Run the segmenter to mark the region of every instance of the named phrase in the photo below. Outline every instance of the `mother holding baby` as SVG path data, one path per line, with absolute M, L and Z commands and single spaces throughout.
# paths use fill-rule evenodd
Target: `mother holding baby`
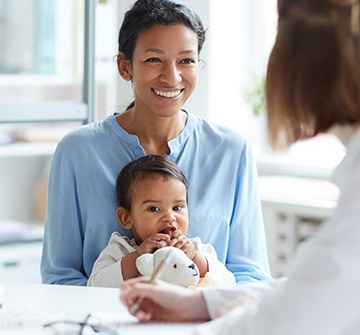
M 132 237 L 130 232 L 119 227 L 116 217 L 115 179 L 118 173 L 128 162 L 147 154 L 165 155 L 182 169 L 188 181 L 189 230 L 188 237 L 199 236 L 203 242 L 213 245 L 221 262 L 233 273 L 238 283 L 261 280 L 270 278 L 261 210 L 258 192 L 256 167 L 249 144 L 237 133 L 229 129 L 215 125 L 181 108 L 194 91 L 198 77 L 200 52 L 205 40 L 205 30 L 199 16 L 181 2 L 170 0 L 138 0 L 125 15 L 119 34 L 117 62 L 119 73 L 124 80 L 131 82 L 134 92 L 134 100 L 124 112 L 114 114 L 102 120 L 83 126 L 64 137 L 58 146 L 53 159 L 50 176 L 45 233 L 41 270 L 44 283 L 75 285 L 85 285 L 92 270 L 94 262 L 106 245 L 113 230 Z

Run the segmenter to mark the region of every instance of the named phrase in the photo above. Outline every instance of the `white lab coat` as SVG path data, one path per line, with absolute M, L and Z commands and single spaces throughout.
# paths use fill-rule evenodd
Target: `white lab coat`
M 299 248 L 286 281 L 258 284 L 255 292 L 259 293 L 259 302 L 253 302 L 237 307 L 218 319 L 199 327 L 196 334 L 261 335 L 360 335 L 360 129 L 358 129 L 347 146 L 347 153 L 343 161 L 338 167 L 334 176 L 334 182 L 339 186 L 341 193 L 338 204 L 333 216 L 328 222 L 324 223 L 316 236 L 303 243 Z M 230 290 L 216 290 L 210 289 L 203 292 L 212 318 L 217 316 L 229 295 Z M 232 290 L 232 298 L 236 294 L 241 298 L 246 287 L 238 287 L 236 292 Z

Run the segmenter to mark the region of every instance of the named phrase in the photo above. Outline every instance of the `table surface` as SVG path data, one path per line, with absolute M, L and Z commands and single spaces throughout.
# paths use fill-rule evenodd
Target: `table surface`
M 193 333 L 194 324 L 164 324 L 160 323 L 150 324 L 140 324 L 129 314 L 124 306 L 120 303 L 119 298 L 120 290 L 113 288 L 83 287 L 75 286 L 52 285 L 35 284 L 8 284 L 0 286 L 0 303 L 2 300 L 2 306 L 0 310 L 0 333 L 3 335 L 40 335 L 44 333 L 42 325 L 53 320 L 65 320 L 82 321 L 89 313 L 98 312 L 103 313 L 111 318 L 119 316 L 121 320 L 126 320 L 126 323 L 118 329 L 119 335 L 144 334 L 154 334 L 158 335 L 167 334 L 179 334 L 184 335 Z M 1 292 L 3 288 L 3 295 Z

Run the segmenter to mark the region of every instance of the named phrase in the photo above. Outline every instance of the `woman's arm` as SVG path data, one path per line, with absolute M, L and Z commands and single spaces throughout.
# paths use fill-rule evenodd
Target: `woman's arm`
M 144 301 L 134 315 L 142 321 L 158 320 L 167 321 L 206 321 L 210 319 L 204 298 L 201 291 L 194 291 L 175 285 L 170 284 L 160 281 L 161 285 L 149 284 L 147 280 L 143 278 L 138 278 L 124 282 L 121 288 L 120 300 L 126 305 L 129 310 L 139 297 Z
M 76 187 L 76 178 L 72 166 L 62 148 L 60 143 L 54 155 L 49 180 L 46 221 L 41 266 L 42 279 L 44 283 L 53 284 L 86 285 L 87 279 L 83 271 L 83 252 L 82 247 L 83 243 L 81 235 L 81 228 Z
M 230 224 L 230 230 L 226 262 L 226 266 L 234 275 L 238 284 L 241 283 L 253 282 L 259 280 L 270 280 L 271 276 L 268 262 L 265 233 L 264 229 L 260 198 L 258 188 L 258 181 L 257 170 L 250 145 L 245 143 L 239 157 L 236 185 L 237 192 L 235 192 L 234 205 L 232 218 Z

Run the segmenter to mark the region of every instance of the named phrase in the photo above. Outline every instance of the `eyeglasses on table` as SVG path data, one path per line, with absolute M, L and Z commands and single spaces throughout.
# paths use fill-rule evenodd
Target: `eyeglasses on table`
M 58 320 L 47 323 L 42 326 L 46 330 L 46 334 L 57 335 L 89 335 L 93 334 L 100 335 L 121 335 L 115 328 L 101 324 L 100 320 L 98 320 L 93 317 L 89 314 L 84 320 L 79 322 L 71 320 Z

